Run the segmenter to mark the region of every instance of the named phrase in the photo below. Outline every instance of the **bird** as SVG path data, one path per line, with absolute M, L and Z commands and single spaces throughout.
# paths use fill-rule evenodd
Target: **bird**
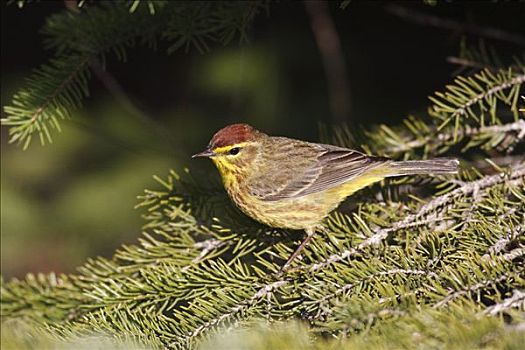
M 305 141 L 284 137 L 268 135 L 247 124 L 239 123 L 226 126 L 214 134 L 205 150 L 191 157 L 206 157 L 212 160 L 221 176 L 223 184 L 230 198 L 241 211 L 250 217 L 273 228 L 303 230 L 306 234 L 303 240 L 278 272 L 284 272 L 317 232 L 324 232 L 322 221 L 348 197 L 360 189 L 389 177 L 432 174 L 454 174 L 458 172 L 459 160 L 452 158 L 440 158 L 425 160 L 396 161 L 385 157 L 368 155 L 358 151 L 333 145 Z

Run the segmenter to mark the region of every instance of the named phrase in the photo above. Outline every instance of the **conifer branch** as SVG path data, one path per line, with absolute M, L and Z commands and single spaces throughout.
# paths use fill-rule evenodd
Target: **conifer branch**
M 520 270 L 516 274 L 512 273 L 504 273 L 501 275 L 494 278 L 483 280 L 473 285 L 465 287 L 459 290 L 452 292 L 433 306 L 435 308 L 440 308 L 446 305 L 455 299 L 467 294 L 477 291 L 481 289 L 489 286 L 506 280 L 513 277 L 515 278 L 522 274 L 525 270 Z
M 483 100 L 487 100 L 494 95 L 502 91 L 514 86 L 523 84 L 525 81 L 525 73 L 520 75 L 516 76 L 511 79 L 507 81 L 504 81 L 494 86 L 489 89 L 471 97 L 467 100 L 458 108 L 452 111 L 451 117 L 462 116 L 467 116 L 468 110 L 474 105 L 478 103 Z M 436 106 L 433 110 L 439 110 Z
M 15 289 L 13 282 L 2 284 L 2 316 L 7 317 L 30 315 L 44 299 L 47 306 L 70 311 L 54 319 L 68 319 L 66 324 L 47 320 L 43 322 L 66 339 L 72 334 L 82 335 L 93 329 L 108 334 L 119 333 L 118 337 L 130 337 L 151 344 L 161 343 L 169 347 L 193 347 L 223 327 L 235 330 L 252 317 L 287 318 L 297 315 L 322 328 L 330 321 L 332 334 L 358 328 L 372 318 L 378 324 L 408 314 L 413 303 L 453 305 L 458 300 L 464 300 L 474 293 L 488 293 L 496 287 L 505 296 L 504 286 L 509 283 L 497 278 L 506 274 L 516 281 L 508 285 L 515 288 L 520 282 L 520 265 L 513 266 L 524 256 L 522 244 L 492 260 L 483 262 L 483 256 L 498 239 L 499 232 L 483 239 L 488 242 L 476 249 L 480 254 L 460 261 L 453 257 L 457 249 L 471 251 L 470 247 L 459 246 L 444 254 L 426 253 L 423 249 L 441 235 L 432 226 L 435 222 L 426 219 L 438 211 L 445 218 L 442 208 L 467 208 L 474 192 L 515 193 L 514 186 L 523 186 L 523 166 L 509 170 L 506 175 L 497 174 L 472 181 L 460 181 L 452 188 L 431 200 L 427 206 L 413 207 L 412 217 L 419 225 L 411 225 L 406 218 L 389 215 L 390 224 L 376 223 L 382 228 L 375 228 L 373 223 L 365 223 L 369 214 L 379 220 L 384 216 L 375 211 L 385 207 L 373 204 L 359 211 L 360 220 L 334 216 L 334 223 L 351 231 L 338 232 L 336 226 L 330 225 L 329 239 L 315 236 L 300 266 L 276 281 L 274 275 L 268 274 L 275 266 L 263 252 L 269 248 L 263 245 L 243 262 L 241 246 L 250 247 L 252 240 L 219 227 L 204 230 L 196 227 L 193 217 L 177 215 L 164 229 L 156 229 L 155 237 L 147 233 L 139 246 L 123 247 L 112 260 L 98 259 L 79 269 L 80 273 L 65 280 L 34 300 L 27 297 L 28 288 L 22 283 Z M 496 223 L 506 222 L 510 225 L 524 215 L 518 203 L 510 201 L 507 205 L 513 210 L 502 209 L 508 217 L 502 219 L 503 212 L 474 216 L 469 230 L 445 227 L 446 235 L 462 235 L 462 241 L 469 241 L 469 234 L 478 239 L 485 236 L 475 230 L 488 224 L 480 219 Z M 395 248 L 405 233 L 395 234 L 382 225 L 391 225 L 404 232 L 425 233 L 429 228 L 434 234 L 428 234 L 415 246 L 406 242 L 401 250 Z M 181 195 L 180 178 L 163 181 L 168 192 L 150 191 L 161 201 L 170 202 Z M 359 300 L 363 308 L 352 312 L 356 323 L 350 329 L 338 307 L 350 300 Z M 363 231 L 363 240 L 351 254 L 337 244 L 338 240 L 357 236 Z M 281 243 L 273 248 L 281 259 L 285 259 L 287 252 Z M 204 235 L 210 237 L 199 242 L 184 233 L 188 229 L 199 236 Z M 478 208 L 486 208 L 491 199 L 484 195 L 478 201 Z M 150 198 L 149 205 L 166 215 L 171 215 Z M 385 249 L 379 256 L 375 256 L 373 244 L 382 244 Z M 79 307 L 71 297 L 72 292 L 82 301 Z M 383 235 L 386 231 L 391 238 L 388 244 Z M 363 307 L 374 299 L 374 307 Z M 461 220 L 459 215 L 446 220 Z M 480 266 L 471 265 L 469 261 L 476 261 Z M 348 258 L 341 260 L 341 251 Z M 384 310 L 399 310 L 395 314 Z M 334 260 L 334 251 L 340 252 Z
M 89 57 L 83 56 L 75 56 L 70 60 L 56 59 L 51 61 L 50 65 L 42 66 L 28 82 L 29 87 L 18 92 L 13 98 L 13 105 L 3 107 L 8 117 L 2 120 L 2 124 L 12 126 L 9 130 L 10 138 L 9 143 L 16 142 L 23 145 L 25 150 L 31 142 L 33 133 L 39 134 L 41 143 L 52 142 L 50 128 L 60 132 L 59 118 L 63 119 L 70 117 L 70 110 L 79 107 L 80 100 L 88 94 L 85 84 L 90 75 L 87 68 Z M 42 85 L 39 80 L 48 80 Z
M 508 233 L 505 237 L 501 238 L 491 246 L 489 248 L 487 253 L 482 256 L 483 259 L 490 259 L 491 256 L 497 254 L 503 250 L 508 245 L 517 238 L 525 233 L 525 226 L 517 225 L 514 230 Z M 525 216 L 524 219 L 525 222 Z
M 459 130 L 455 135 L 453 131 L 447 132 L 440 132 L 420 138 L 409 141 L 404 143 L 400 143 L 390 148 L 387 148 L 386 152 L 393 154 L 405 153 L 422 147 L 434 148 L 438 145 L 444 144 L 454 139 L 454 137 L 458 138 L 469 137 L 481 137 L 488 138 L 503 135 L 509 135 L 516 134 L 514 141 L 515 144 L 522 142 L 525 137 L 525 119 L 520 119 L 514 122 L 501 125 L 494 125 L 474 128 L 467 125 Z
M 260 288 L 257 292 L 247 299 L 244 300 L 237 304 L 226 312 L 221 314 L 220 316 L 205 323 L 194 330 L 187 335 L 179 338 L 182 343 L 189 343 L 194 338 L 198 336 L 203 332 L 210 329 L 231 319 L 240 313 L 255 305 L 258 301 L 264 298 L 274 290 L 288 284 L 288 281 L 277 281 Z M 178 345 L 178 343 L 174 343 L 173 346 Z
M 311 321 L 325 317 L 333 310 L 323 306 L 324 304 L 354 289 L 358 286 L 383 276 L 410 275 L 415 275 L 424 276 L 428 278 L 438 278 L 437 274 L 431 271 L 408 269 L 395 268 L 387 271 L 379 271 L 363 278 L 341 286 L 336 286 L 336 290 L 331 293 L 327 293 L 317 300 L 313 301 L 318 305 L 319 314 L 309 317 L 310 322 Z M 379 303 L 384 303 L 387 299 L 382 299 Z
M 493 124 L 494 124 L 497 118 L 496 113 L 498 100 L 509 106 L 516 120 L 518 119 L 518 113 L 517 102 L 521 86 L 525 81 L 525 74 L 515 74 L 512 69 L 506 70 L 500 69 L 496 74 L 486 69 L 468 78 L 460 76 L 454 80 L 454 85 L 447 86 L 447 91 L 443 92 L 437 92 L 434 97 L 429 97 L 434 104 L 429 110 L 429 114 L 442 122 L 438 127 L 438 131 L 455 119 L 454 135 L 457 135 L 460 123 L 459 122 L 460 118 L 473 119 L 477 121 L 481 126 L 485 125 L 485 115 L 488 110 Z M 477 105 L 477 112 L 473 109 Z M 506 95 L 505 90 L 510 90 Z
M 387 237 L 389 233 L 414 226 L 414 222 L 418 222 L 419 219 L 461 196 L 466 196 L 480 190 L 488 188 L 495 185 L 505 183 L 509 186 L 516 186 L 523 183 L 525 178 L 525 162 L 510 170 L 508 175 L 502 173 L 486 177 L 463 185 L 450 192 L 437 197 L 421 207 L 417 212 L 408 216 L 404 219 L 397 222 L 392 223 L 390 227 L 376 230 L 371 236 L 366 239 L 355 248 L 347 249 L 339 253 L 332 255 L 324 261 L 312 265 L 308 267 L 308 273 L 316 272 L 332 264 L 346 259 L 360 253 L 365 248 L 381 244 Z M 440 216 L 431 218 L 431 221 L 425 221 L 424 223 L 434 222 L 436 220 L 443 220 L 443 211 Z M 304 268 L 297 268 L 300 270 Z
M 330 102 L 330 107 L 334 121 L 337 125 L 343 121 L 349 122 L 351 111 L 350 91 L 345 62 L 341 47 L 339 36 L 329 10 L 327 3 L 320 1 L 304 1 L 305 7 L 310 19 L 310 25 L 318 48 L 322 59 L 327 82 Z
M 156 348 L 194 348 L 220 331 L 239 329 L 260 316 L 269 322 L 297 318 L 310 322 L 309 332 L 334 337 L 351 334 L 350 341 L 389 329 L 393 323 L 403 324 L 408 330 L 398 330 L 408 338 L 418 329 L 423 339 L 435 339 L 434 328 L 467 319 L 503 327 L 501 322 L 491 316 L 523 306 L 522 292 L 525 250 L 523 237 L 525 161 L 513 157 L 507 170 L 494 166 L 497 175 L 484 175 L 475 169 L 449 179 L 437 177 L 429 181 L 410 184 L 425 190 L 400 201 L 384 201 L 378 196 L 369 196 L 348 215 L 334 212 L 325 222 L 325 235 L 315 235 L 292 269 L 279 276 L 274 274 L 289 254 L 300 234 L 266 227 L 253 222 L 231 207 L 223 191 L 194 179 L 188 174 L 183 177 L 172 171 L 165 180 L 157 178 L 161 189 L 147 191 L 140 197 L 146 223 L 138 244 L 122 246 L 111 259 L 91 258 L 72 275 L 28 275 L 25 280 L 1 281 L 1 318 L 31 322 L 34 328 L 63 341 L 97 332 L 122 341 L 130 340 Z M 241 4 L 209 2 L 200 7 L 178 2 L 166 2 L 155 8 L 154 16 L 144 5 L 149 1 L 132 1 L 120 6 L 86 9 L 84 17 L 71 14 L 55 17 L 48 25 L 48 44 L 68 63 L 67 57 L 87 57 L 85 77 L 65 69 L 62 78 L 47 85 L 38 80 L 39 95 L 52 98 L 46 107 L 54 106 L 65 115 L 87 95 L 86 82 L 94 59 L 104 68 L 104 58 L 111 50 L 118 58 L 125 59 L 127 49 L 139 41 L 153 44 L 159 38 L 168 39 L 172 49 L 193 46 L 205 52 L 211 43 L 226 43 L 236 36 L 246 40 L 245 28 L 266 3 L 261 1 Z M 371 142 L 404 158 L 420 148 L 444 154 L 450 146 L 460 146 L 460 139 L 469 139 L 466 147 L 474 153 L 484 149 L 510 151 L 525 138 L 525 123 L 517 115 L 519 93 L 525 77 L 518 69 L 485 70 L 473 76 L 459 78 L 443 93 L 437 94 L 430 112 L 434 126 L 414 118 L 407 120 L 400 134 L 384 126 L 371 138 Z M 31 94 L 21 96 L 21 121 L 44 127 L 48 108 L 44 108 L 35 120 L 27 113 Z M 130 25 L 129 12 L 133 12 L 136 27 L 124 29 L 108 39 L 104 34 L 115 23 Z M 111 26 L 98 28 L 86 41 L 79 40 L 93 24 L 112 14 Z M 514 114 L 515 120 L 509 123 L 500 112 L 499 105 Z M 491 116 L 490 122 L 483 117 L 488 110 Z M 454 119 L 454 127 L 446 124 Z
M 497 257 L 497 260 L 502 261 L 512 261 L 520 257 L 521 257 L 525 256 L 525 248 L 517 248 L 510 251 L 510 252 Z M 492 261 L 492 265 L 496 265 L 497 261 Z
M 493 305 L 486 308 L 482 313 L 494 316 L 502 313 L 510 309 L 515 308 L 521 310 L 525 310 L 525 293 L 519 290 L 514 290 L 512 296 L 503 300 L 502 302 Z
M 127 57 L 127 50 L 139 43 L 154 48 L 160 39 L 166 40 L 171 43 L 168 53 L 183 47 L 187 49 L 194 47 L 200 51 L 208 50 L 210 42 L 218 42 L 225 45 L 235 38 L 247 39 L 246 31 L 254 17 L 262 10 L 267 9 L 267 1 L 263 0 L 234 3 L 230 2 L 206 2 L 142 1 L 134 0 L 128 8 L 128 1 L 102 2 L 74 12 L 67 10 L 49 17 L 43 29 L 45 47 L 55 50 L 55 58 L 43 65 L 28 79 L 27 84 L 13 96 L 12 105 L 3 107 L 7 116 L 1 120 L 1 124 L 10 126 L 10 142 L 16 142 L 26 148 L 30 145 L 34 133 L 38 134 L 42 144 L 52 142 L 51 129 L 60 131 L 59 120 L 69 118 L 81 105 L 84 98 L 88 96 L 88 83 L 91 71 L 101 76 L 106 67 L 106 56 L 111 53 L 120 61 L 125 61 Z M 125 102 L 125 106 L 134 113 L 139 112 L 123 98 L 122 92 L 113 85 L 109 87 Z M 198 21 L 193 21 L 191 14 L 197 14 Z M 148 6 L 139 6 L 144 2 Z

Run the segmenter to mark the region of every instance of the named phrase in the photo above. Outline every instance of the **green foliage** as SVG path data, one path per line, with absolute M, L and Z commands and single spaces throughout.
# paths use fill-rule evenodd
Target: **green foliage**
M 525 135 L 525 121 L 520 116 L 519 108 L 520 96 L 523 95 L 522 87 L 525 82 L 525 66 L 519 65 L 519 71 L 512 68 L 493 70 L 487 68 L 470 76 L 459 76 L 455 78 L 453 84 L 447 85 L 445 92 L 437 92 L 429 98 L 433 103 L 428 112 L 429 118 L 419 118 L 412 116 L 404 120 L 402 127 L 394 128 L 384 125 L 379 126 L 376 130 L 366 133 L 367 138 L 372 138 L 371 147 L 363 146 L 371 152 L 380 153 L 395 157 L 402 155 L 408 158 L 416 156 L 421 153 L 426 157 L 447 153 L 451 147 L 460 148 L 463 153 L 472 148 L 480 147 L 486 151 L 496 149 L 511 154 L 517 144 L 522 142 Z M 343 144 L 352 144 L 354 140 L 344 129 L 335 134 L 335 138 Z
M 317 236 L 293 270 L 280 278 L 273 275 L 294 246 L 283 240 L 266 241 L 262 234 L 272 235 L 271 230 L 252 225 L 232 230 L 219 225 L 201 226 L 192 208 L 200 201 L 200 194 L 190 193 L 192 185 L 171 175 L 164 190 L 146 193 L 148 225 L 139 246 L 123 246 L 111 260 L 99 258 L 88 262 L 73 276 L 28 276 L 25 281 L 11 281 L 2 285 L 2 317 L 22 319 L 46 326 L 53 336 L 62 339 L 100 334 L 111 334 L 124 341 L 140 341 L 153 346 L 182 347 L 193 346 L 226 328 L 235 328 L 254 318 L 275 319 L 301 318 L 311 325 L 314 336 L 331 335 L 342 341 L 359 342 L 350 335 L 371 331 L 386 332 L 401 320 L 406 323 L 406 332 L 419 324 L 422 341 L 446 343 L 451 339 L 435 339 L 436 326 L 446 317 L 453 318 L 458 325 L 463 323 L 447 310 L 484 314 L 507 312 L 514 307 L 523 307 L 524 297 L 519 290 L 524 284 L 524 174 L 523 165 L 506 176 L 495 175 L 457 185 L 423 205 L 409 202 L 404 210 L 394 203 L 362 205 L 353 216 L 333 214 L 327 222 L 329 237 Z M 488 330 L 473 328 L 473 333 L 464 337 L 468 342 L 482 341 Z M 406 316 L 425 307 L 415 319 Z M 497 322 L 499 328 L 504 327 L 501 321 L 485 321 L 490 324 Z M 411 342 L 410 338 L 399 337 L 399 341 Z
M 242 330 L 260 318 L 269 323 L 298 318 L 304 322 L 294 339 L 313 348 L 358 348 L 368 343 L 374 348 L 383 348 L 393 340 L 399 347 L 410 348 L 419 343 L 423 348 L 518 348 L 522 319 L 513 309 L 524 310 L 525 262 L 525 163 L 519 159 L 506 169 L 493 164 L 492 174 L 484 174 L 482 167 L 468 167 L 455 178 L 434 178 L 424 183 L 412 182 L 413 192 L 404 199 L 373 200 L 374 193 L 349 214 L 333 213 L 325 222 L 327 234 L 317 235 L 291 269 L 281 276 L 276 272 L 297 244 L 302 233 L 271 229 L 252 221 L 233 208 L 217 183 L 206 186 L 186 172 L 183 177 L 172 171 L 166 180 L 158 178 L 161 188 L 146 191 L 140 198 L 146 222 L 143 235 L 138 245 L 122 246 L 111 259 L 97 258 L 89 261 L 71 276 L 29 276 L 23 281 L 2 282 L 2 316 L 4 320 L 20 319 L 60 343 L 101 334 L 125 342 L 145 344 L 153 348 L 191 348 L 240 341 L 248 343 L 277 331 L 275 338 L 268 338 L 267 345 L 286 344 L 289 330 L 259 329 L 224 339 L 224 332 Z M 463 138 L 435 138 L 432 150 L 458 155 Z M 507 156 L 513 155 L 499 143 L 477 143 L 469 146 L 470 152 L 477 153 L 484 149 Z M 496 118 L 486 127 L 520 125 L 524 120 Z M 512 147 L 519 147 L 523 140 L 509 128 L 499 130 L 513 138 Z M 509 112 L 516 108 L 513 103 L 505 104 L 508 95 L 493 94 Z M 394 154 L 403 159 L 417 151 L 418 147 L 409 147 Z M 483 119 L 461 114 L 460 127 L 471 121 L 481 123 Z M 417 135 L 410 123 L 398 129 Z M 454 131 L 455 126 L 447 125 L 437 132 Z M 437 126 L 441 121 L 440 115 L 430 113 Z
M 453 84 L 446 87 L 447 91 L 443 93 L 437 92 L 435 97 L 430 98 L 434 104 L 433 108 L 429 111 L 430 115 L 443 122 L 438 128 L 439 131 L 450 122 L 454 122 L 458 126 L 462 117 L 466 119 L 471 118 L 482 126 L 486 125 L 487 114 L 489 114 L 491 123 L 494 125 L 497 117 L 497 107 L 498 102 L 502 102 L 510 106 L 515 120 L 518 119 L 517 103 L 521 85 L 525 82 L 525 66 L 521 71 L 516 73 L 511 70 L 513 69 L 503 70 L 493 73 L 488 69 L 482 71 L 471 77 L 466 78 L 461 76 L 456 78 Z M 494 95 L 498 95 L 496 99 Z
M 77 109 L 88 94 L 88 83 L 92 71 L 100 68 L 105 69 L 107 55 L 111 54 L 121 61 L 125 61 L 128 49 L 138 44 L 147 45 L 154 48 L 160 40 L 168 43 L 168 54 L 182 48 L 195 48 L 201 52 L 208 51 L 211 43 L 217 42 L 225 45 L 237 37 L 241 40 L 247 40 L 246 30 L 257 13 L 267 7 L 267 1 L 233 2 L 222 1 L 206 2 L 174 2 L 132 1 L 103 2 L 82 7 L 78 12 L 66 10 L 50 17 L 42 30 L 45 37 L 44 43 L 47 48 L 55 51 L 55 58 L 35 71 L 27 81 L 25 86 L 13 96 L 12 105 L 4 107 L 6 118 L 2 119 L 2 124 L 9 126 L 10 143 L 16 142 L 26 148 L 30 145 L 33 135 L 38 135 L 42 144 L 52 141 L 52 130 L 60 131 L 60 120 L 70 117 L 73 110 Z
M 241 330 L 229 331 L 216 337 L 204 344 L 203 349 L 245 349 L 249 350 L 268 349 L 310 350 L 319 349 L 434 349 L 496 349 L 500 348 L 520 350 L 525 339 L 525 333 L 519 330 L 519 326 L 524 317 L 517 312 L 513 313 L 513 320 L 511 324 L 505 324 L 502 319 L 481 317 L 475 311 L 475 305 L 463 306 L 451 309 L 447 313 L 426 309 L 411 312 L 395 318 L 380 327 L 373 327 L 357 335 L 349 335 L 341 339 L 332 339 L 312 336 L 306 324 L 297 322 L 280 322 L 270 325 L 260 322 Z M 465 340 L 472 340 L 472 343 L 466 343 Z
M 322 138 L 327 142 L 333 142 L 350 147 L 360 146 L 368 152 L 374 154 L 381 154 L 396 158 L 433 157 L 450 152 L 460 152 L 465 156 L 469 149 L 475 148 L 477 153 L 481 149 L 488 153 L 495 149 L 510 155 L 525 137 L 525 122 L 519 108 L 523 100 L 523 86 L 525 82 L 525 65 L 517 59 L 506 67 L 502 65 L 501 60 L 493 50 L 482 42 L 475 46 L 469 46 L 464 39 L 460 47 L 460 55 L 450 61 L 462 66 L 462 71 L 468 68 L 469 74 L 456 76 L 451 84 L 447 85 L 444 91 L 439 91 L 429 98 L 432 103 L 426 116 L 410 116 L 399 126 L 380 125 L 375 129 L 357 133 L 343 126 L 330 132 L 325 128 L 321 130 Z
M 317 234 L 288 271 L 280 276 L 277 272 L 301 239 L 302 233 L 268 228 L 247 218 L 234 208 L 216 183 L 203 185 L 203 180 L 172 171 L 154 190 L 146 190 L 139 203 L 146 221 L 138 244 L 122 246 L 111 258 L 92 258 L 71 275 L 29 275 L 22 280 L 1 281 L 1 312 L 4 348 L 86 347 L 207 348 L 246 346 L 253 349 L 277 347 L 292 348 L 471 348 L 518 349 L 523 341 L 523 312 L 525 308 L 525 163 L 521 150 L 525 134 L 525 122 L 519 111 L 525 70 L 521 67 L 486 69 L 458 78 L 444 91 L 433 96 L 427 119 L 411 117 L 400 126 L 382 126 L 367 133 L 368 141 L 362 148 L 401 159 L 440 155 L 457 156 L 464 160 L 463 172 L 455 177 L 432 177 L 424 181 L 399 179 L 388 187 L 407 192 L 404 197 L 386 195 L 376 187 L 363 194 L 365 198 L 349 212 L 334 212 L 325 221 L 326 234 Z M 226 43 L 243 31 L 263 3 L 204 3 L 200 7 L 181 2 L 168 2 L 152 11 L 140 1 L 86 7 L 81 17 L 71 13 L 57 14 L 46 25 L 47 45 L 61 56 L 37 73 L 27 89 L 19 92 L 5 122 L 12 124 L 10 140 L 27 144 L 35 131 L 46 140 L 50 123 L 58 128 L 57 117 L 67 117 L 87 93 L 86 82 L 93 64 L 105 66 L 105 56 L 111 52 L 124 61 L 127 48 L 141 42 L 154 45 L 159 37 L 167 39 L 172 50 L 192 46 L 205 52 L 212 41 Z M 341 145 L 353 144 L 358 137 L 338 128 L 330 136 Z
M 87 69 L 88 59 L 82 56 L 76 56 L 67 60 L 53 59 L 50 64 L 42 67 L 27 82 L 29 87 L 20 91 L 13 96 L 13 106 L 5 106 L 4 110 L 9 117 L 1 121 L 6 125 L 10 125 L 10 142 L 23 143 L 24 148 L 28 147 L 34 134 L 38 134 L 43 145 L 46 141 L 52 142 L 50 130 L 60 131 L 59 119 L 69 117 L 71 109 L 79 108 L 81 99 L 88 95 L 87 86 L 87 80 L 89 76 L 89 70 Z
M 120 341 L 113 337 L 105 336 L 101 334 L 93 334 L 89 336 L 79 337 L 70 337 L 67 341 L 59 342 L 56 339 L 40 329 L 30 322 L 25 322 L 17 320 L 10 320 L 2 324 L 1 348 L 5 350 L 16 350 L 45 349 L 66 350 L 70 349 L 87 350 L 137 350 L 154 349 L 146 344 L 131 340 Z

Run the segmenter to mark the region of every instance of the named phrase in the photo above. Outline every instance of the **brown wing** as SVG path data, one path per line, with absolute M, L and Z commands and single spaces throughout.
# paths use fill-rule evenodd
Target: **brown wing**
M 266 201 L 274 201 L 287 198 L 295 198 L 325 190 L 349 181 L 366 171 L 384 163 L 387 159 L 379 157 L 372 157 L 353 150 L 329 145 L 308 143 L 294 140 L 284 139 L 295 142 L 291 145 L 283 141 L 283 149 L 276 148 L 275 152 L 286 155 L 278 162 L 283 165 L 270 174 L 265 171 L 250 182 L 249 187 L 252 194 Z M 277 155 L 267 155 L 275 159 L 266 159 L 266 161 L 276 161 Z

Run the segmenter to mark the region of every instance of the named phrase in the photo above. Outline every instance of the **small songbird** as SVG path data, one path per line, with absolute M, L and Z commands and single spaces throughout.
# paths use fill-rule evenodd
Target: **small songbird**
M 307 142 L 290 138 L 269 136 L 246 124 L 232 124 L 218 131 L 212 138 L 207 148 L 193 157 L 209 157 L 217 167 L 228 194 L 235 204 L 247 215 L 260 222 L 272 227 L 304 230 L 307 234 L 305 238 L 281 269 L 283 272 L 301 250 L 309 241 L 316 231 L 322 230 L 321 221 L 347 197 L 357 191 L 387 177 L 426 174 L 449 174 L 458 173 L 458 159 L 442 159 L 403 161 L 394 161 L 388 158 L 366 155 L 355 150 L 324 144 Z

